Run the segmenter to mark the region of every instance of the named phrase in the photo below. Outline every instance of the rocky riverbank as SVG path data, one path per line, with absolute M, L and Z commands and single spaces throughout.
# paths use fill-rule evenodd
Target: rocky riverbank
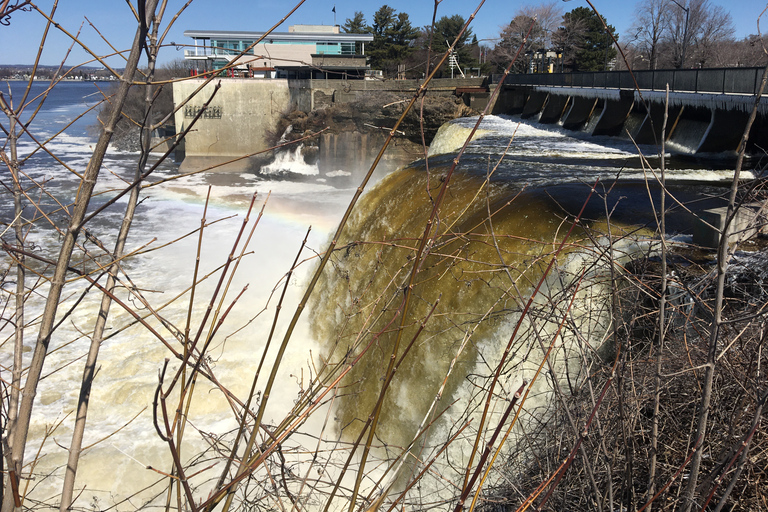
M 390 132 L 409 104 L 409 98 L 399 98 L 391 94 L 384 94 L 374 98 L 367 96 L 364 100 L 337 104 L 305 113 L 299 110 L 293 110 L 283 115 L 272 135 L 271 145 L 303 139 L 301 152 L 307 164 L 317 164 L 321 173 L 343 170 L 352 173 L 368 168 L 384 143 Z M 395 133 L 395 137 L 381 163 L 387 171 L 424 156 L 424 147 L 429 145 L 442 124 L 456 118 L 479 114 L 457 98 L 450 96 L 427 96 L 418 101 L 405 117 Z M 265 164 L 277 157 L 276 153 L 265 159 Z

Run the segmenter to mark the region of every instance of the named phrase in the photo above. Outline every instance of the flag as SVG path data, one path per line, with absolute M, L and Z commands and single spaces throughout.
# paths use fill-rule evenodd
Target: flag
M 333 13 L 335 14 L 336 13 L 335 4 L 332 10 Z

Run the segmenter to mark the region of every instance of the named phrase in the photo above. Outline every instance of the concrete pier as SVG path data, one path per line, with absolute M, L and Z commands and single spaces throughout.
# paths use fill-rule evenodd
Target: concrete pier
M 599 100 L 596 98 L 590 98 L 579 96 L 573 96 L 570 101 L 571 105 L 567 112 L 562 117 L 562 124 L 564 128 L 574 130 L 579 130 L 583 128 L 589 120 L 592 115 Z
M 291 103 L 291 93 L 287 79 L 226 79 L 208 84 L 175 113 L 177 134 L 186 129 L 205 103 L 210 101 L 208 108 L 184 139 L 184 166 L 198 168 L 222 164 L 230 160 L 255 153 L 268 147 L 267 141 L 270 131 L 275 129 L 280 116 Z M 178 105 L 202 84 L 204 80 L 191 80 L 173 83 L 174 103 Z M 217 167 L 218 170 L 243 170 L 249 167 L 250 159 L 246 158 Z M 222 85 L 214 94 L 218 82 Z
M 765 232 L 766 228 L 765 217 L 765 205 L 753 203 L 742 206 L 737 210 L 733 220 L 728 227 L 729 244 L 745 240 L 760 232 Z M 700 246 L 713 249 L 718 247 L 725 223 L 727 212 L 726 206 L 703 211 L 700 216 L 700 220 L 694 228 L 693 243 Z
M 621 132 L 634 104 L 634 95 L 627 91 L 620 91 L 620 95 L 618 99 L 606 99 L 604 108 L 602 109 L 601 114 L 593 131 L 593 135 L 603 135 L 616 136 Z
M 565 96 L 555 95 L 549 94 L 539 117 L 539 122 L 547 124 L 557 123 L 563 116 L 570 99 Z

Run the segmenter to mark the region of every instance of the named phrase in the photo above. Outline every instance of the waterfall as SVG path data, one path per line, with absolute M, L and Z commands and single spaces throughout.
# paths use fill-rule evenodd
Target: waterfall
M 404 357 L 385 395 L 376 440 L 393 451 L 408 444 L 425 424 L 435 421 L 420 441 L 420 457 L 433 452 L 469 418 L 476 427 L 493 373 L 500 364 L 503 376 L 493 399 L 495 428 L 500 408 L 523 383 L 531 382 L 550 341 L 556 347 L 548 359 L 559 380 L 575 385 L 584 379 L 583 357 L 592 358 L 598 348 L 610 349 L 605 337 L 610 325 L 608 263 L 599 261 L 595 247 L 607 247 L 605 220 L 579 222 L 546 278 L 545 271 L 574 218 L 557 203 L 577 189 L 562 189 L 552 194 L 541 189 L 526 191 L 522 186 L 486 179 L 481 175 L 463 171 L 454 175 L 434 228 L 435 233 L 418 268 L 396 358 Z M 319 360 L 336 369 L 367 351 L 343 381 L 334 418 L 343 439 L 354 440 L 377 404 L 397 335 L 404 295 L 415 254 L 438 190 L 446 178 L 446 167 L 432 164 L 429 174 L 420 164 L 389 175 L 364 197 L 363 205 L 352 218 L 313 301 L 310 322 L 325 351 Z M 510 450 L 531 453 L 513 440 L 525 432 L 534 437 L 551 413 L 554 398 L 550 376 L 542 376 L 536 381 L 509 444 Z M 459 477 L 453 464 L 464 464 L 474 438 L 469 433 L 457 440 L 439 467 L 447 479 Z M 624 259 L 644 248 L 639 235 L 613 249 Z M 523 320 L 520 313 L 541 279 L 544 283 Z M 519 320 L 522 326 L 511 343 L 511 353 L 504 362 L 501 358 Z M 566 317 L 569 325 L 557 336 L 558 325 Z M 615 234 L 627 227 L 617 222 L 613 227 Z M 588 187 L 580 188 L 581 201 L 587 197 Z M 437 480 L 428 485 L 444 486 Z
M 352 195 L 378 144 L 352 132 L 324 133 L 318 147 L 321 168 L 307 164 L 299 147 L 285 152 L 258 173 L 215 172 L 185 175 L 170 163 L 159 167 L 143 192 L 122 272 L 131 279 L 115 292 L 125 305 L 110 312 L 108 337 L 103 344 L 88 422 L 87 443 L 77 476 L 78 507 L 123 510 L 165 505 L 173 464 L 168 445 L 156 432 L 158 373 L 171 352 L 127 311 L 138 312 L 177 352 L 187 317 L 200 323 L 209 305 L 227 317 L 202 360 L 217 380 L 198 379 L 192 404 L 183 414 L 186 428 L 180 450 L 196 500 L 205 500 L 232 456 L 230 452 L 259 361 L 266 354 L 251 406 L 253 412 L 264 403 L 265 383 L 284 335 L 289 339 L 258 434 L 258 449 L 274 449 L 238 493 L 238 504 L 322 510 L 337 478 L 343 481 L 330 510 L 346 508 L 363 449 L 356 451 L 346 476 L 340 476 L 352 444 L 375 410 L 394 351 L 396 371 L 387 389 L 361 491 L 367 495 L 387 492 L 389 506 L 410 476 L 432 466 L 402 508 L 423 508 L 455 499 L 475 441 L 512 424 L 501 419 L 518 389 L 531 391 L 511 411 L 520 413 L 504 445 L 502 470 L 491 475 L 487 488 L 529 470 L 539 441 L 556 422 L 557 386 L 565 397 L 580 390 L 587 374 L 597 373 L 612 348 L 611 292 L 626 260 L 650 252 L 650 233 L 659 191 L 645 180 L 632 144 L 615 138 L 609 143 L 549 126 L 527 126 L 512 118 L 488 116 L 471 142 L 431 224 L 427 224 L 450 166 L 475 119 L 461 120 L 441 128 L 428 158 L 386 175 L 359 200 L 307 305 L 301 301 L 313 270 Z M 60 309 L 63 321 L 54 334 L 36 405 L 27 453 L 40 450 L 41 457 L 30 471 L 28 502 L 56 508 L 85 354 L 101 295 L 73 275 Z M 24 170 L 66 205 L 76 196 L 78 182 L 29 140 L 21 140 L 21 151 L 32 155 Z M 716 195 L 700 181 L 730 179 L 732 171 L 669 169 L 667 187 L 680 201 L 701 209 L 711 206 L 690 199 Z M 126 152 L 109 152 L 99 182 L 95 208 L 131 181 L 136 155 Z M 45 147 L 76 169 L 87 165 L 92 141 L 84 134 L 55 138 Z M 95 254 L 94 239 L 111 246 L 121 218 L 116 206 L 90 221 L 83 244 Z M 49 260 L 56 257 L 60 234 L 40 220 L 28 234 L 29 248 Z M 44 308 L 45 277 L 32 288 L 27 304 L 29 319 L 36 319 Z M 240 269 L 227 290 L 212 301 L 225 263 Z M 669 217 L 668 230 L 687 234 L 692 216 L 686 212 Z M 243 224 L 255 191 L 258 199 L 247 225 L 258 223 L 248 248 L 234 244 L 251 238 Z M 61 112 L 39 113 L 48 134 L 56 133 Z M 42 204 L 56 222 L 66 223 L 59 204 L 43 197 Z M 430 236 L 415 271 L 416 253 L 427 227 Z M 6 223 L 14 219 L 11 200 L 0 207 Z M 307 310 L 287 337 L 292 312 Z M 206 337 L 212 326 L 193 324 L 191 333 Z M 7 369 L 13 364 L 8 342 L 0 360 Z M 200 268 L 194 298 L 190 292 L 199 251 Z M 696 180 L 695 187 L 676 188 L 674 180 Z M 81 251 L 77 269 L 94 268 Z M 33 341 L 37 320 L 30 320 L 26 338 Z M 584 214 L 565 238 L 590 193 Z M 45 276 L 50 272 L 35 262 L 29 268 Z M 305 248 L 301 243 L 310 224 L 313 228 Z M 297 267 L 286 275 L 303 246 Z M 172 356 L 171 373 L 182 367 Z M 403 151 L 384 163 L 400 162 Z M 11 322 L 0 327 L 8 339 Z M 402 322 L 401 343 L 393 351 Z M 274 321 L 275 337 L 266 349 Z M 172 416 L 178 403 L 167 403 Z
M 276 175 L 290 173 L 311 176 L 319 175 L 319 169 L 316 162 L 311 164 L 306 161 L 303 153 L 304 149 L 304 145 L 300 144 L 291 149 L 277 152 L 275 158 L 272 162 L 261 167 L 260 172 L 263 175 Z

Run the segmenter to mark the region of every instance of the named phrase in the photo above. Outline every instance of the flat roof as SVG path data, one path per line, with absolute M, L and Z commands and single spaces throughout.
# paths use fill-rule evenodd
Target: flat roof
M 272 40 L 285 41 L 320 41 L 343 42 L 369 42 L 373 41 L 373 34 L 367 34 L 338 33 L 323 32 L 271 32 L 267 37 L 264 42 L 268 42 Z M 224 39 L 257 40 L 264 36 L 265 32 L 233 31 L 217 31 L 195 30 L 188 30 L 184 32 L 184 36 L 199 39 Z

